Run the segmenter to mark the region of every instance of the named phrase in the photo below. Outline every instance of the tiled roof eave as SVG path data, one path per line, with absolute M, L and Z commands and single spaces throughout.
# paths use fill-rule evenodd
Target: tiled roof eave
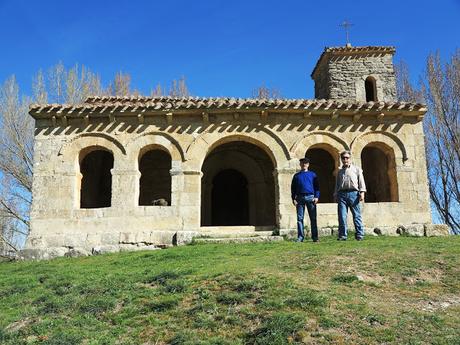
M 140 114 L 161 114 L 170 113 L 188 115 L 207 113 L 220 113 L 253 112 L 263 111 L 281 113 L 295 113 L 308 112 L 325 114 L 339 112 L 344 115 L 357 113 L 382 112 L 395 115 L 399 114 L 419 116 L 427 111 L 425 105 L 416 103 L 392 102 L 371 102 L 367 103 L 327 100 L 284 100 L 226 99 L 222 98 L 212 99 L 189 99 L 189 100 L 165 98 L 159 101 L 151 98 L 139 98 L 127 100 L 111 102 L 107 99 L 101 103 L 86 103 L 79 105 L 59 105 L 55 104 L 43 105 L 31 105 L 30 114 L 36 119 L 43 118 L 62 117 L 79 118 L 88 115 L 99 117 L 110 116 L 115 113 L 119 116 L 136 116 Z

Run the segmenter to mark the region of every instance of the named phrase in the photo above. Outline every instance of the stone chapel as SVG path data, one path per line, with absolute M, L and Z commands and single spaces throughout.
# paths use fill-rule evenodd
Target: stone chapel
M 335 176 L 340 163 L 339 152 L 351 149 L 354 163 L 362 167 L 368 191 L 363 206 L 363 218 L 369 236 L 377 227 L 383 234 L 396 235 L 397 227 L 411 229 L 413 234 L 423 236 L 430 229 L 431 219 L 422 120 L 426 110 L 423 104 L 404 103 L 397 100 L 393 56 L 396 48 L 384 46 L 353 47 L 349 46 L 325 48 L 310 74 L 315 83 L 315 99 L 254 99 L 212 98 L 90 97 L 82 105 L 39 104 L 30 106 L 30 115 L 36 120 L 34 162 L 33 201 L 31 213 L 31 231 L 24 250 L 34 257 L 43 258 L 63 255 L 74 249 L 88 252 L 144 249 L 186 243 L 200 237 L 260 237 L 273 238 L 296 230 L 296 214 L 290 199 L 290 185 L 293 174 L 298 170 L 298 158 L 306 156 L 311 160 L 310 169 L 319 175 L 321 194 L 318 210 L 319 235 L 331 235 L 337 227 L 337 207 L 333 200 Z

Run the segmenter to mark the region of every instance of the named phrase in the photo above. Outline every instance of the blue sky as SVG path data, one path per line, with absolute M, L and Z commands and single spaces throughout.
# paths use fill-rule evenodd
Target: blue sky
M 94 1 L 0 0 L 0 83 L 14 73 L 25 92 L 29 92 L 32 76 L 41 68 L 45 70 L 61 60 L 68 67 L 76 63 L 83 64 L 99 74 L 105 83 L 119 70 L 132 75 L 132 85 L 146 95 L 159 82 L 164 85 L 184 75 L 193 96 L 217 96 L 250 97 L 252 89 L 262 84 L 279 89 L 285 98 L 313 98 L 313 84 L 309 75 L 325 46 L 345 45 L 345 32 L 338 26 L 345 18 L 353 23 L 350 35 L 353 46 L 372 45 L 393 45 L 398 49 L 394 61 L 404 60 L 408 63 L 414 78 L 423 71 L 426 58 L 429 53 L 439 50 L 443 58 L 448 58 L 460 45 L 460 0 L 416 1 L 329 1 L 325 2 L 302 0 L 266 1 L 200 1 Z

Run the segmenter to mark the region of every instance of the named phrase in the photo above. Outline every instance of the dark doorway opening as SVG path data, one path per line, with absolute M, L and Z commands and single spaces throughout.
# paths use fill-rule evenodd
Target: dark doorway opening
M 212 191 L 212 224 L 219 226 L 249 225 L 249 211 L 248 188 L 248 183 L 246 177 L 235 169 L 227 169 L 220 172 L 214 177 L 212 182 L 213 186 Z
M 139 170 L 141 174 L 140 180 L 139 201 L 139 206 L 148 206 L 157 205 L 159 200 L 164 199 L 168 205 L 171 205 L 171 177 L 170 173 L 171 167 L 171 157 L 167 152 L 157 149 L 150 150 L 143 154 L 139 162 Z
M 273 161 L 263 149 L 254 144 L 241 141 L 233 141 L 216 146 L 207 156 L 202 165 L 201 194 L 201 226 L 272 226 L 276 225 L 274 169 Z
M 361 157 L 363 172 L 367 190 L 365 197 L 365 202 L 391 202 L 398 201 L 398 190 L 396 176 L 395 161 L 390 148 L 382 146 L 382 148 L 371 145 L 368 145 L 362 150 Z
M 311 148 L 306 152 L 306 156 L 310 159 L 309 171 L 310 170 L 316 173 L 320 187 L 320 197 L 319 202 L 324 203 L 333 203 L 333 196 L 335 185 L 335 178 L 334 173 L 336 166 L 335 161 L 333 157 L 327 150 L 320 148 Z
M 82 175 L 80 197 L 80 208 L 96 208 L 111 207 L 111 202 L 112 176 L 111 171 L 114 161 L 112 153 L 104 150 L 94 150 L 89 153 L 81 160 L 80 167 L 80 171 Z

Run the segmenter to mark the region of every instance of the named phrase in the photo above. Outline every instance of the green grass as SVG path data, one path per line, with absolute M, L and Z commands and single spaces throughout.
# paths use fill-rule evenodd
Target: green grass
M 235 245 L 195 245 L 158 251 L 111 254 L 93 257 L 33 262 L 0 263 L 0 344 L 10 345 L 33 344 L 86 344 L 390 344 L 460 344 L 460 237 L 436 238 L 379 237 L 358 241 L 337 242 L 332 238 L 323 238 L 319 244 L 290 242 Z

